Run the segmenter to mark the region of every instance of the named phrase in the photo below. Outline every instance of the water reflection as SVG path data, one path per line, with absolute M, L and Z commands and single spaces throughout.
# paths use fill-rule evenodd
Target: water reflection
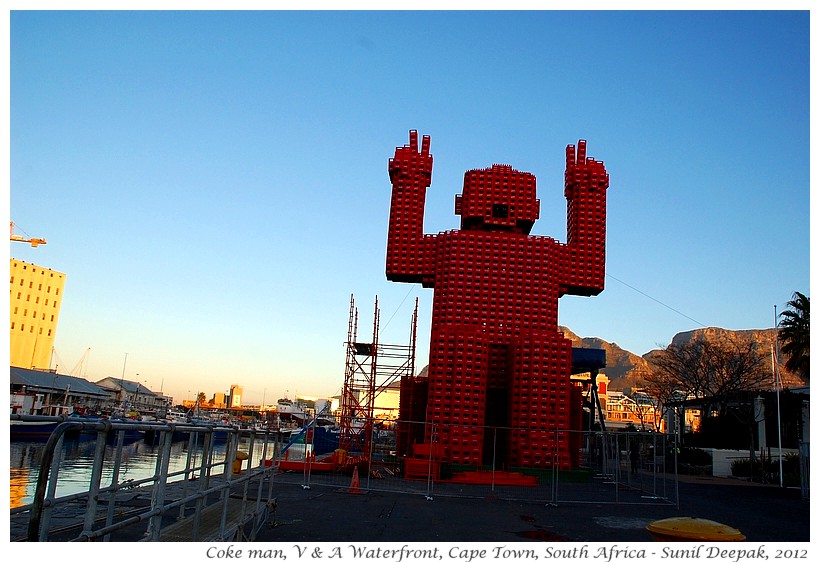
M 45 441 L 11 441 L 10 446 L 10 492 L 11 508 L 32 503 L 45 445 Z M 97 439 L 88 439 L 65 440 L 56 491 L 57 497 L 88 491 Z M 141 440 L 123 446 L 118 477 L 120 483 L 148 478 L 155 474 L 159 447 Z M 172 442 L 168 472 L 184 471 L 188 457 L 189 441 Z M 116 447 L 106 444 L 104 454 L 101 488 L 113 484 Z M 213 462 L 224 461 L 226 445 L 220 444 L 213 447 Z M 192 466 L 201 462 L 202 446 L 198 442 L 192 452 Z M 263 443 L 259 439 L 254 446 L 254 459 L 258 463 L 263 450 Z M 266 457 L 271 459 L 273 452 L 273 444 L 269 442 Z M 240 450 L 248 452 L 248 441 L 240 442 Z M 183 479 L 183 474 L 168 479 L 172 481 Z

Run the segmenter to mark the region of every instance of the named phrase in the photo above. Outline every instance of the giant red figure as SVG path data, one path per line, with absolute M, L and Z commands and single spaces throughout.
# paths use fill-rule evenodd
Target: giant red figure
M 603 163 L 586 156 L 586 141 L 566 147 L 565 196 L 568 202 L 567 243 L 528 234 L 539 215 L 535 176 L 502 164 L 466 172 L 462 194 L 456 196 L 455 213 L 461 216 L 461 228 L 432 235 L 423 234 L 424 195 L 431 182 L 432 162 L 429 136 L 423 136 L 419 151 L 417 131 L 410 131 L 409 145 L 397 148 L 389 164 L 392 193 L 387 249 L 386 272 L 388 280 L 419 283 L 434 290 L 428 376 L 425 441 L 442 443 L 451 463 L 479 465 L 495 462 L 497 466 L 556 466 L 567 468 L 577 465 L 580 421 L 580 390 L 570 382 L 571 344 L 557 328 L 557 300 L 564 294 L 594 296 L 604 289 L 606 191 L 610 181 Z

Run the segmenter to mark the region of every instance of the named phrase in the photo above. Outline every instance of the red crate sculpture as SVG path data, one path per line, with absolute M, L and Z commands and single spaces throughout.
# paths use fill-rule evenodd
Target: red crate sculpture
M 423 135 L 419 151 L 417 131 L 410 131 L 409 145 L 397 147 L 388 167 L 392 186 L 386 266 L 388 280 L 418 283 L 434 290 L 427 392 L 425 441 L 443 444 L 449 461 L 457 464 L 536 467 L 555 466 L 568 469 L 578 464 L 578 440 L 570 430 L 580 429 L 580 389 L 570 384 L 571 342 L 560 333 L 557 322 L 558 299 L 565 294 L 594 296 L 604 289 L 606 191 L 610 181 L 603 163 L 586 156 L 586 140 L 566 147 L 565 196 L 568 202 L 567 243 L 529 234 L 540 210 L 535 176 L 503 164 L 466 172 L 462 194 L 455 197 L 455 213 L 461 216 L 461 228 L 432 235 L 422 233 L 426 189 L 430 186 L 433 161 L 429 136 Z

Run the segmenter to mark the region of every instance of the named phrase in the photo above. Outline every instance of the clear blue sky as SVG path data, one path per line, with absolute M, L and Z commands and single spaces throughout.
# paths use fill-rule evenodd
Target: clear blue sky
M 562 186 L 565 145 L 587 138 L 589 154 L 606 162 L 609 174 L 606 290 L 596 298 L 563 297 L 558 320 L 581 336 L 596 336 L 639 354 L 669 343 L 675 333 L 707 326 L 740 329 L 768 328 L 795 290 L 809 294 L 809 68 L 809 12 L 61 12 L 39 11 L 10 13 L 10 216 L 26 234 L 47 238 L 46 247 L 11 246 L 11 256 L 68 274 L 55 345 L 62 372 L 71 371 L 90 347 L 84 373 L 92 380 L 125 374 L 180 400 L 201 391 L 209 397 L 235 383 L 244 386 L 246 403 L 273 402 L 286 393 L 325 396 L 340 392 L 343 381 L 350 295 L 355 294 L 361 335 L 371 333 L 374 298 L 380 297 L 382 342 L 407 344 L 414 299 L 420 299 L 417 367 L 426 365 L 432 291 L 385 280 L 384 267 L 390 188 L 386 162 L 412 129 L 431 135 L 434 170 L 426 206 L 425 232 L 434 233 L 459 227 L 452 205 L 466 170 L 502 163 L 536 174 L 542 213 L 532 233 L 566 241 L 566 205 Z

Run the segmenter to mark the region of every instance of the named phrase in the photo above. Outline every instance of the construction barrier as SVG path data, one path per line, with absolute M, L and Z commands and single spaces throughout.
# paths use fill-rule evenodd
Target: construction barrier
M 399 422 L 372 426 L 368 450 L 354 453 L 340 449 L 318 454 L 310 442 L 294 445 L 287 451 L 288 457 L 279 459 L 277 477 L 279 483 L 300 483 L 303 487 L 324 486 L 346 489 L 351 493 L 383 491 L 424 495 L 429 498 L 445 496 L 512 499 L 551 504 L 594 501 L 600 503 L 678 504 L 674 436 L 646 431 L 573 432 L 557 429 L 530 430 L 492 427 L 459 427 L 458 433 L 478 435 L 485 444 L 483 462 L 472 464 L 454 463 L 446 448 L 437 442 L 424 442 L 424 436 L 435 436 L 443 432 L 453 432 L 454 428 Z M 526 454 L 511 454 L 510 443 L 555 443 L 555 456 L 541 455 L 527 464 L 514 464 L 511 459 L 527 458 Z M 578 462 L 569 469 L 564 465 L 567 456 L 560 456 L 557 450 L 570 443 Z

